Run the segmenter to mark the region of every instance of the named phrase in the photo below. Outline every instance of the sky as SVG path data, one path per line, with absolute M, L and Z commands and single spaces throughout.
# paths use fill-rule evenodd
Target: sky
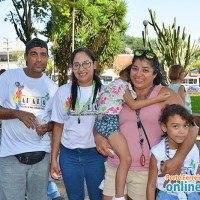
M 127 11 L 126 20 L 129 24 L 129 27 L 126 33 L 131 36 L 138 37 L 142 37 L 142 32 L 144 29 L 143 21 L 147 20 L 151 21 L 150 16 L 148 9 L 149 8 L 156 12 L 156 21 L 160 28 L 162 27 L 162 23 L 164 22 L 166 27 L 173 25 L 174 17 L 176 17 L 176 26 L 180 26 L 181 30 L 181 36 L 182 34 L 183 27 L 185 27 L 185 31 L 187 35 L 191 34 L 191 41 L 196 40 L 196 44 L 200 36 L 200 0 L 140 0 L 125 0 L 127 7 Z M 6 42 L 7 37 L 9 42 L 16 41 L 17 36 L 14 29 L 13 25 L 9 22 L 4 22 L 4 17 L 10 12 L 8 11 L 13 9 L 12 0 L 5 0 L 0 3 L 0 42 Z M 156 36 L 155 32 L 149 24 L 148 27 L 150 38 L 155 38 Z

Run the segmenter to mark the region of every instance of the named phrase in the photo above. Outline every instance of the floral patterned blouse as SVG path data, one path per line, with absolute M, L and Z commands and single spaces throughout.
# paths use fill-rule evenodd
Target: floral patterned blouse
M 117 79 L 113 81 L 106 87 L 104 89 L 100 94 L 100 96 L 98 102 L 98 113 L 109 114 L 119 114 L 124 105 L 125 101 L 123 97 L 126 92 L 127 92 L 127 89 L 130 89 L 131 91 L 131 87 L 129 83 L 120 79 Z

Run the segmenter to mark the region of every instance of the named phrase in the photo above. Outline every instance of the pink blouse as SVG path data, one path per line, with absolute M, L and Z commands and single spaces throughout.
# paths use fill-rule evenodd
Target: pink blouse
M 145 156 L 146 161 L 144 166 L 141 166 L 140 162 L 141 150 L 139 142 L 139 134 L 137 126 L 137 120 L 136 111 L 132 110 L 125 104 L 119 116 L 120 130 L 126 138 L 132 158 L 132 162 L 131 166 L 129 170 L 132 171 L 148 171 L 149 169 L 150 156 L 150 152 L 148 144 L 145 136 L 143 132 L 142 130 L 142 135 L 144 139 L 143 148 L 143 152 Z M 151 147 L 152 147 L 160 142 L 161 140 L 162 131 L 160 126 L 159 119 L 159 118 L 161 114 L 162 107 L 158 104 L 153 104 L 153 105 L 143 108 L 140 111 L 140 118 L 142 122 L 148 137 Z M 108 158 L 108 164 L 112 166 L 117 168 L 119 164 L 119 159 L 116 155 L 114 158 Z M 149 98 L 152 98 L 157 96 L 162 86 L 155 86 Z

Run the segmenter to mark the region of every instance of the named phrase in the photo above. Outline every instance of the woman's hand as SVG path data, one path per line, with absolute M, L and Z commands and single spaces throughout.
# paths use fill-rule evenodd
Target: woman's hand
M 173 157 L 172 159 L 165 161 L 164 165 L 161 168 L 162 173 L 157 176 L 159 177 L 163 177 L 167 174 L 174 175 L 179 175 L 181 171 L 182 163 L 183 165 L 184 159 L 182 162 L 179 158 L 178 160 L 177 157 Z M 170 180 L 166 180 L 164 183 L 163 187 L 165 188 L 165 187 L 169 181 Z
M 182 163 L 185 161 L 181 162 L 179 161 L 181 160 L 176 160 L 176 157 L 175 157 L 171 159 L 166 161 L 165 162 L 163 166 L 161 168 L 162 173 L 158 176 L 160 177 L 163 176 L 167 174 L 173 175 L 180 174 L 181 170 Z
M 58 168 L 58 164 L 56 160 L 54 162 L 52 159 L 50 169 L 50 173 L 52 178 L 58 180 L 60 177 L 61 179 L 62 172 L 61 174 L 61 170 Z
M 95 140 L 97 151 L 101 154 L 105 156 L 114 157 L 114 155 L 108 150 L 113 148 L 111 146 L 110 143 L 109 145 L 108 139 L 107 139 L 101 135 L 95 130 L 96 131 L 95 136 Z
M 39 136 L 43 136 L 47 131 L 48 133 L 48 124 L 43 124 L 41 125 L 40 125 L 36 127 L 36 131 Z
M 40 124 L 36 127 L 36 131 L 39 136 L 42 136 L 47 132 L 51 131 L 53 128 L 53 122 L 49 122 L 44 124 Z

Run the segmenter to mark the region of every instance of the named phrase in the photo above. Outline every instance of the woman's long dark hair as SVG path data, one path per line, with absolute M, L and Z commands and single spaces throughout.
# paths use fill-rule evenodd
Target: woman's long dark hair
M 77 91 L 79 86 L 77 80 L 77 79 L 72 71 L 72 79 L 71 96 L 70 95 L 71 103 L 71 109 L 74 110 L 75 110 L 75 106 L 77 97 Z M 94 63 L 96 59 L 95 58 L 94 54 L 88 49 L 84 47 L 83 48 L 79 48 L 74 51 L 71 56 L 70 64 L 72 65 L 74 60 L 74 56 L 75 57 L 77 53 L 82 52 L 86 53 L 91 59 L 93 62 Z M 100 91 L 102 83 L 101 85 L 101 83 L 100 79 L 97 75 L 96 73 L 96 69 L 94 69 L 93 79 L 95 82 L 96 83 L 94 93 L 93 99 L 92 103 L 94 103 L 97 95 L 98 90 Z

